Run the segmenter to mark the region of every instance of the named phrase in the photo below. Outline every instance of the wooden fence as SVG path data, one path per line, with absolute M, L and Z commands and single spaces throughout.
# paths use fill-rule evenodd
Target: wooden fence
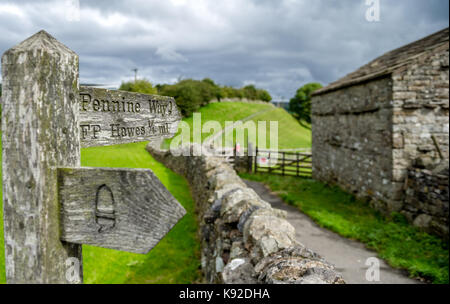
M 312 156 L 311 152 L 297 151 L 279 151 L 259 149 L 257 148 L 253 150 L 250 144 L 250 149 L 247 149 L 237 152 L 236 147 L 224 149 L 219 152 L 219 155 L 224 157 L 229 164 L 239 171 L 245 171 L 251 173 L 262 173 L 275 174 L 285 176 L 293 176 L 311 178 L 312 176 Z

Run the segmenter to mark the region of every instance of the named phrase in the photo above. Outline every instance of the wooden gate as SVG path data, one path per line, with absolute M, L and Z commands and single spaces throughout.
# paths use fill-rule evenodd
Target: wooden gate
M 312 177 L 312 154 L 309 152 L 295 152 L 279 151 L 263 150 L 256 148 L 253 167 L 255 173 L 266 173 L 287 176 L 307 177 L 308 178 Z

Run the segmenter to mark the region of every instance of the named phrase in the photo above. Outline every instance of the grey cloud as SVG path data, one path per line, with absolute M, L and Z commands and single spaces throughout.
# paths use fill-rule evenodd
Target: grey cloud
M 209 77 L 224 85 L 240 86 L 247 82 L 253 82 L 258 86 L 268 89 L 273 96 L 289 98 L 294 95 L 296 89 L 307 82 L 316 81 L 326 84 L 348 73 L 387 51 L 413 41 L 448 26 L 448 0 L 381 0 L 381 23 L 369 23 L 364 18 L 367 7 L 364 0 L 339 1 L 335 0 L 235 0 L 219 1 L 207 0 L 185 1 L 178 0 L 152 1 L 93 1 L 81 0 L 81 22 L 70 22 L 65 19 L 66 8 L 63 1 L 0 1 L 0 52 L 5 50 L 41 29 L 45 29 L 80 55 L 80 76 L 82 82 L 116 84 L 133 78 L 132 68 L 139 67 L 139 75 L 157 83 L 172 82 L 181 77 L 203 78 Z M 7 4 L 19 7 L 23 17 L 1 11 L 2 6 Z

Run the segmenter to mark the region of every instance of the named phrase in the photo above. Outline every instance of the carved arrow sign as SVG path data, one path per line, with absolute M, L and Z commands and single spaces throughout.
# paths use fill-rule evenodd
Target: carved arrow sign
M 185 210 L 163 185 L 151 170 L 145 169 L 82 168 L 59 168 L 58 173 L 59 198 L 61 205 L 61 239 L 69 243 L 85 244 L 131 252 L 145 254 L 155 246 L 185 214 Z
M 143 141 L 154 139 L 170 138 L 174 136 L 177 131 L 178 124 L 181 119 L 180 113 L 173 98 L 155 95 L 151 95 L 115 90 L 111 90 L 80 86 L 79 108 L 80 133 L 81 147 L 101 146 Z

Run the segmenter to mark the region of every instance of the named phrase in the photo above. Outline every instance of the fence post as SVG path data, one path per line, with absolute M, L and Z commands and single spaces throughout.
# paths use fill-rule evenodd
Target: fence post
M 300 167 L 299 152 L 296 152 L 296 161 L 297 159 L 296 164 L 297 162 L 296 171 L 297 171 L 296 173 L 297 177 L 300 176 L 299 171 Z
M 257 173 L 258 163 L 257 165 L 258 150 L 258 146 L 256 146 L 254 160 L 254 173 Z
M 283 155 L 282 160 L 282 174 L 284 177 L 285 173 L 285 152 L 282 152 Z
M 268 163 L 269 161 L 268 172 L 270 175 L 272 171 L 271 160 L 271 152 L 269 152 Z
M 235 142 L 233 152 L 233 168 L 236 169 L 240 166 L 236 163 L 238 163 L 238 158 L 237 160 L 238 156 L 237 149 L 237 145 Z
M 253 148 L 251 143 L 249 142 L 248 141 L 247 150 L 247 169 L 248 173 L 252 173 L 253 157 Z
M 2 59 L 3 97 L 2 129 L 3 185 L 6 276 L 8 283 L 82 283 L 81 245 L 60 242 L 59 207 L 57 184 L 57 167 L 80 167 L 80 144 L 78 122 L 79 93 L 78 72 L 78 55 L 44 31 L 40 31 L 18 45 L 5 52 Z

